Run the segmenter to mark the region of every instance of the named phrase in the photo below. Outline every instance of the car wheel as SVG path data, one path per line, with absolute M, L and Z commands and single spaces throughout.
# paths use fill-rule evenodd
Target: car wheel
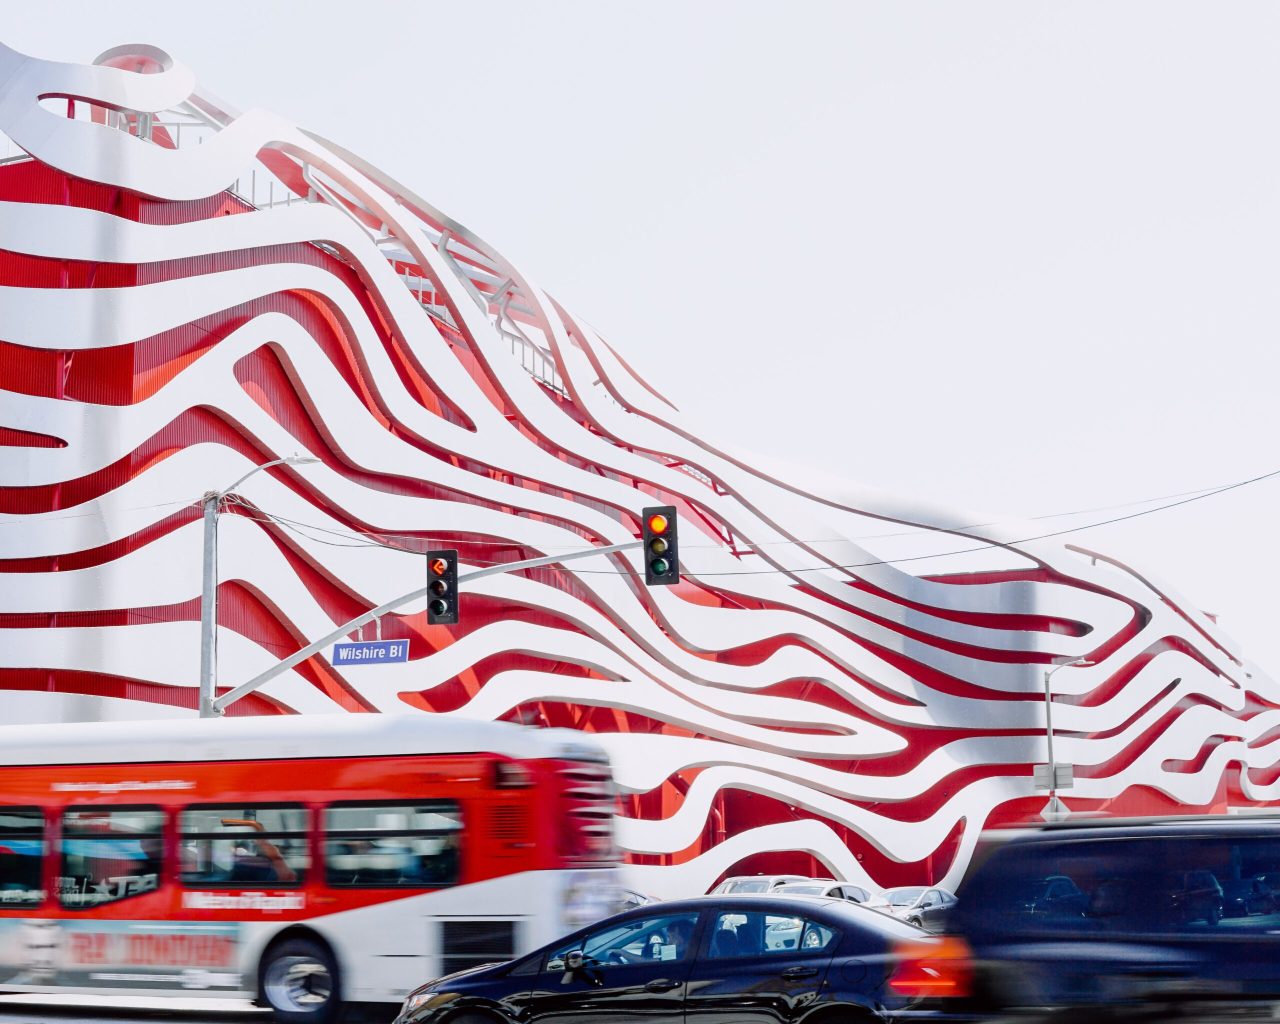
M 911 917 L 907 919 L 907 923 L 915 927 L 923 929 L 923 924 L 922 920 L 918 917 Z
M 332 1024 L 341 1008 L 340 978 L 336 962 L 330 950 L 321 943 L 303 938 L 285 939 L 270 947 L 264 955 L 259 970 L 259 992 L 278 1020 L 286 1024 Z

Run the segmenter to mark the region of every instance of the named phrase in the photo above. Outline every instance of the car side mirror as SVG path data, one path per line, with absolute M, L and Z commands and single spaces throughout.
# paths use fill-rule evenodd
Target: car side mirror
M 577 971 L 582 969 L 584 964 L 584 958 L 582 950 L 572 950 L 567 953 L 565 957 L 565 967 L 566 971 L 571 972 Z

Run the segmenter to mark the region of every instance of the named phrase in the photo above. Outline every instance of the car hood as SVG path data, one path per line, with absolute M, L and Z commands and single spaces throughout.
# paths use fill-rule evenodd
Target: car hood
M 451 973 L 432 980 L 414 990 L 411 995 L 437 990 L 464 979 L 470 979 L 476 976 L 490 972 L 494 969 L 505 965 L 505 962 L 491 962 Z

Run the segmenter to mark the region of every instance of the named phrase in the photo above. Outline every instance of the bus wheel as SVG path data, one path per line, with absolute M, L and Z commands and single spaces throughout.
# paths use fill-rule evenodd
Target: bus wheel
M 322 944 L 303 938 L 291 938 L 270 947 L 264 956 L 259 970 L 259 991 L 274 1013 L 276 1019 L 286 1024 L 328 1024 L 335 1019 L 341 1004 L 338 969 L 331 952 Z

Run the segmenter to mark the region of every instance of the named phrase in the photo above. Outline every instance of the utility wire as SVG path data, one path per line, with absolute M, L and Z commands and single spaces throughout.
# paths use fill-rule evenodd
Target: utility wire
M 836 565 L 697 573 L 689 573 L 700 578 L 726 576 L 789 574 L 863 568 L 949 557 L 1009 547 L 1076 533 L 1138 518 L 1199 501 L 1280 476 L 1280 468 L 1250 478 L 1214 488 L 1168 496 L 1180 499 L 1169 503 L 1098 521 L 1008 541 L 991 541 L 980 545 L 951 551 Z M 380 547 L 420 556 L 426 553 L 372 540 L 376 536 L 414 537 L 410 534 L 357 534 L 340 532 L 287 519 L 254 507 L 233 496 L 227 500 L 268 516 L 267 520 L 245 515 L 260 522 L 274 522 L 315 542 L 337 547 Z M 343 544 L 307 536 L 304 528 L 351 539 L 355 543 Z M 572 569 L 576 574 L 621 575 L 617 570 Z M 1113 506 L 1105 506 L 1091 511 L 1130 507 L 1164 499 L 1155 498 Z M 946 529 L 920 527 L 931 532 L 951 534 L 979 526 Z M 1090 510 L 1035 517 L 1039 520 L 1084 514 Z M 433 538 L 440 542 L 457 544 L 486 542 Z M 472 565 L 487 566 L 502 564 L 497 562 L 469 560 Z M 797 545 L 816 542 L 787 541 L 782 543 Z M 716 545 L 684 545 L 686 549 L 693 547 L 712 547 Z
M 1133 508 L 1158 501 L 1189 496 L 1206 496 L 1238 485 L 1232 484 L 1225 487 L 1220 485 L 1102 506 L 1031 516 L 1025 516 L 949 528 L 946 532 L 961 532 L 1019 522 L 1035 522 L 1124 508 Z M 851 541 L 900 537 L 939 532 L 935 527 L 919 526 L 913 529 L 886 533 L 853 535 L 849 537 L 802 540 L 782 540 L 754 542 L 752 548 L 845 543 Z M 356 540 L 375 538 L 398 538 L 425 542 L 424 532 L 406 533 L 374 530 L 364 534 L 327 528 L 264 512 L 275 520 L 298 527 Z M 490 546 L 492 542 L 436 536 L 434 540 L 459 546 Z M 685 544 L 681 547 L 686 550 L 701 548 L 721 548 L 719 544 Z M 247 508 L 255 508 L 232 494 L 226 500 Z M 548 553 L 559 551 L 578 551 L 580 547 L 546 547 Z M 406 548 L 409 553 L 420 553 Z
M 11 519 L 0 520 L 0 527 L 32 525 L 33 522 L 43 523 L 67 519 L 88 518 L 104 518 L 108 513 L 100 510 L 92 512 L 70 513 L 63 515 L 51 515 L 43 513 L 24 513 Z M 112 509 L 111 514 L 117 513 L 148 510 L 178 506 L 188 506 L 199 503 L 183 499 L 148 505 Z
M 1070 534 L 1130 520 L 1198 501 L 1279 476 L 1280 468 L 1260 475 L 1188 497 L 1163 505 L 1108 519 L 1009 541 L 993 541 L 974 547 L 933 554 L 909 556 L 858 563 L 789 569 L 747 570 L 723 572 L 689 573 L 699 578 L 709 577 L 828 571 L 832 569 L 853 569 L 947 557 L 990 550 L 995 547 L 1004 548 Z M 577 572 L 603 574 L 601 570 L 573 570 Z

